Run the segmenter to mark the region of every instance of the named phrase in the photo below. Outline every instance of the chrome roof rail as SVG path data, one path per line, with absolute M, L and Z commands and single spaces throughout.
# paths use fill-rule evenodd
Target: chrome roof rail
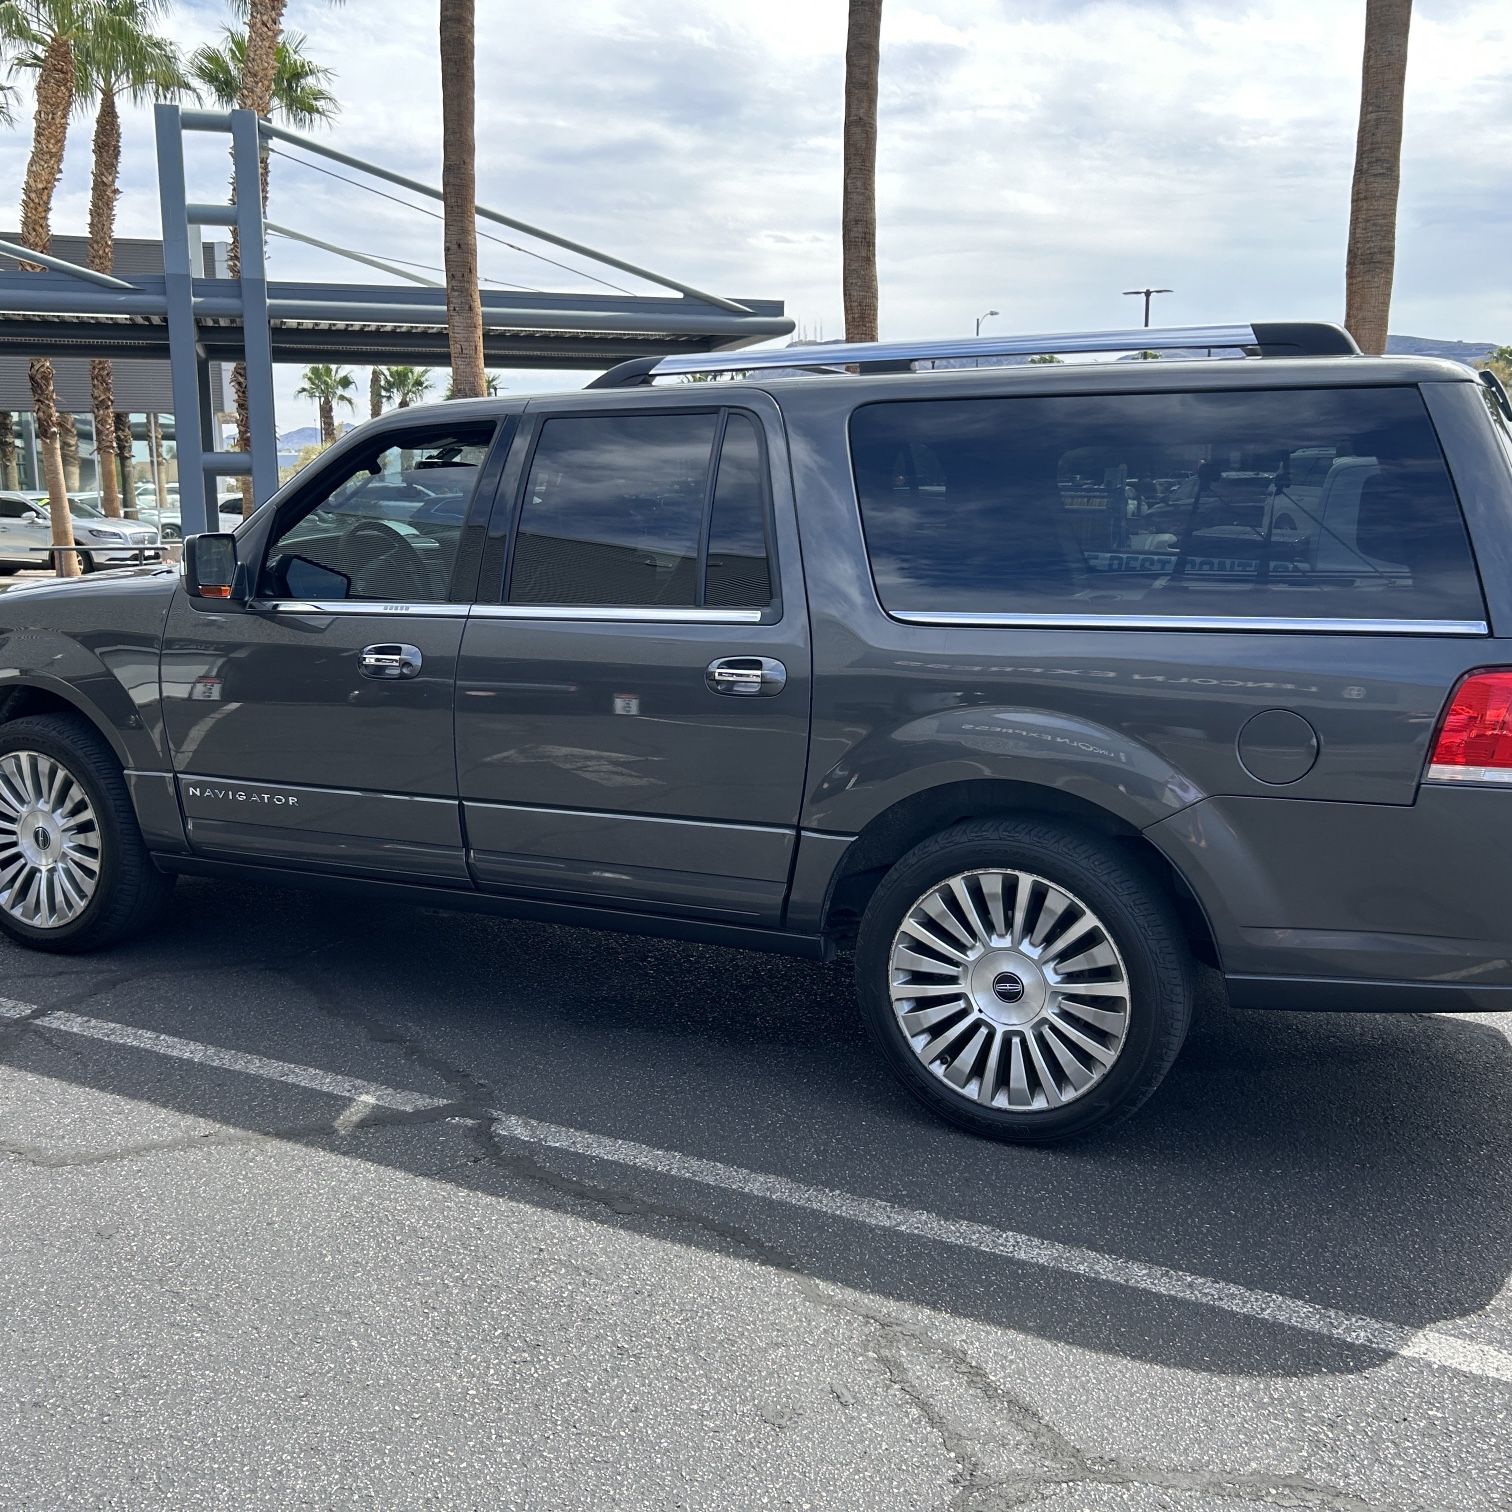
M 1339 326 L 1322 322 L 1265 322 L 1248 324 L 1036 334 L 868 343 L 813 343 L 783 348 L 635 359 L 611 369 L 588 383 L 590 389 L 640 386 L 661 377 L 794 369 L 872 373 L 912 371 L 914 363 L 931 361 L 1139 351 L 1241 349 L 1246 355 L 1268 357 L 1360 356 L 1354 340 Z

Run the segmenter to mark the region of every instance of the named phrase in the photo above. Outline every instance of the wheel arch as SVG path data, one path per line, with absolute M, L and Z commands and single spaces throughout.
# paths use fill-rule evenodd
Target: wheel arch
M 0 682 L 0 725 L 28 716 L 53 713 L 81 715 L 108 744 L 124 771 L 132 765 L 129 752 L 110 722 L 97 707 L 70 685 L 32 674 Z
M 846 949 L 853 945 L 862 914 L 883 877 L 907 852 L 926 839 L 968 819 L 1024 817 L 1053 820 L 1110 841 L 1151 876 L 1173 904 L 1192 953 L 1207 966 L 1222 968 L 1215 932 L 1195 891 L 1171 860 L 1126 819 L 1077 794 L 1032 783 L 1001 779 L 974 779 L 949 783 L 911 793 L 874 817 L 848 847 L 831 880 L 823 914 L 823 932 Z

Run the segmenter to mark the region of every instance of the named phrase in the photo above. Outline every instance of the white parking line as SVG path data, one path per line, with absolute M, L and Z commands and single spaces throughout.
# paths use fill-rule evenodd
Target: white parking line
M 1345 1344 L 1419 1360 L 1437 1367 L 1512 1384 L 1512 1353 L 1432 1329 L 1419 1330 L 1282 1295 L 967 1220 L 957 1219 L 638 1143 L 491 1110 L 496 1133 L 528 1145 L 584 1156 L 896 1233 L 1291 1328 Z M 355 1102 L 412 1112 L 444 1106 L 448 1100 L 64 1011 L 40 1012 L 33 1006 L 0 997 L 0 1019 L 28 1018 L 41 1027 L 313 1090 Z

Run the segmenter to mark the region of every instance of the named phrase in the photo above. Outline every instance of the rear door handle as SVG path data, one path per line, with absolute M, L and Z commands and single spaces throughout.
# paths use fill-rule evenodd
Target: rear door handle
M 386 643 L 366 647 L 359 653 L 359 667 L 363 676 L 378 679 L 391 679 L 412 678 L 419 675 L 424 660 L 418 648 L 408 644 Z
M 706 685 L 715 693 L 734 696 L 774 696 L 785 687 L 787 676 L 785 667 L 779 660 L 758 656 L 732 656 L 712 660 L 706 671 Z

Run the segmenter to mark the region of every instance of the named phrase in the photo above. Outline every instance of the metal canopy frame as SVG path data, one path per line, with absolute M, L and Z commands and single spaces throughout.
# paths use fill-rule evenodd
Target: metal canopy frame
M 443 198 L 439 189 L 270 124 L 247 111 L 212 112 L 159 104 L 155 113 L 164 270 L 162 277 L 118 278 L 0 241 L 0 255 L 42 265 L 48 272 L 0 273 L 0 353 L 31 356 L 167 357 L 177 424 L 179 498 L 186 535 L 209 528 L 209 479 L 251 473 L 255 503 L 262 504 L 278 487 L 272 363 L 407 361 L 439 366 L 450 362 L 444 290 L 371 256 L 266 221 L 256 193 L 230 204 L 189 202 L 185 182 L 184 132 L 229 133 L 237 184 L 257 184 L 269 140 L 285 142 L 432 199 Z M 640 355 L 726 350 L 792 334 L 794 326 L 779 300 L 728 300 L 486 207 L 476 206 L 478 216 L 670 290 L 657 296 L 482 292 L 485 361 L 496 366 L 605 368 Z M 274 230 L 407 279 L 406 286 L 267 282 L 264 235 Z M 252 446 L 248 453 L 217 448 L 209 368 L 216 361 L 245 361 Z M 199 227 L 236 228 L 241 254 L 239 278 L 205 279 Z

